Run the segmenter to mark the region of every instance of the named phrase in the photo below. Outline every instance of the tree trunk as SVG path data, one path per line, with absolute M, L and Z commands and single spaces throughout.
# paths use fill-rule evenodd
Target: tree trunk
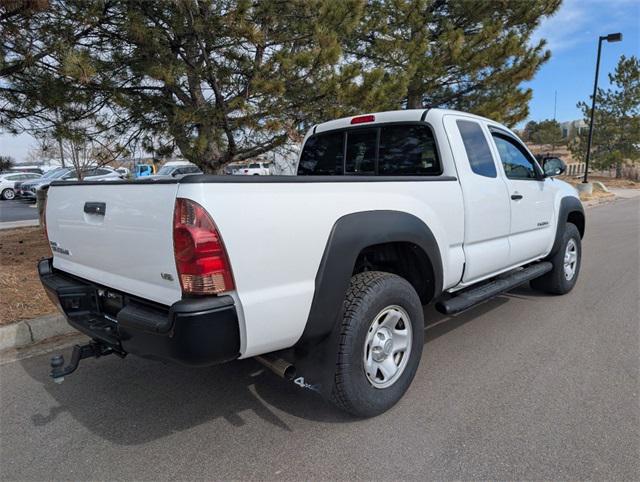
M 622 178 L 622 163 L 621 161 L 617 161 L 615 164 L 615 169 L 616 175 L 615 173 L 615 178 L 618 179 Z
M 407 109 L 418 109 L 423 107 L 421 93 L 416 89 L 409 87 L 407 97 Z
M 58 143 L 60 151 L 60 153 L 61 167 L 65 167 L 64 155 L 64 151 L 63 146 L 62 139 L 58 137 Z

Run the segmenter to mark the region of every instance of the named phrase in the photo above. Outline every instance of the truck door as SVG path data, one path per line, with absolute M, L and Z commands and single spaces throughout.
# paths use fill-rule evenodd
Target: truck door
M 509 236 L 510 232 L 510 211 L 508 190 L 503 178 L 499 173 L 497 163 L 490 149 L 490 134 L 487 128 L 475 118 L 462 115 L 446 115 L 443 120 L 453 154 L 463 194 L 464 212 L 464 238 L 463 245 L 465 256 L 465 268 L 462 282 L 467 283 L 490 275 L 506 267 L 510 254 Z
M 501 129 L 490 127 L 495 152 L 501 162 L 501 167 L 509 192 L 511 216 L 510 243 L 510 265 L 520 264 L 539 257 L 545 253 L 554 234 L 553 205 L 554 194 L 550 185 L 542 176 L 542 171 L 533 157 L 519 140 L 509 133 Z

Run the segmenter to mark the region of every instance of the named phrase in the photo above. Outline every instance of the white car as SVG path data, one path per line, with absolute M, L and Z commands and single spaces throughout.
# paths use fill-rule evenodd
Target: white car
M 380 112 L 317 124 L 306 134 L 296 176 L 194 176 L 157 183 L 51 183 L 46 211 L 46 227 L 54 258 L 41 261 L 38 267 L 43 285 L 72 325 L 92 338 L 92 343 L 76 348 L 71 364 L 66 368 L 60 355 L 52 360 L 52 377 L 57 381 L 73 371 L 82 357 L 129 353 L 202 366 L 252 357 L 300 387 L 317 392 L 341 408 L 360 417 L 382 414 L 402 397 L 416 373 L 424 345 L 423 305 L 432 303 L 444 314 L 459 313 L 528 281 L 536 290 L 564 295 L 574 287 L 580 271 L 585 215 L 575 188 L 553 177 L 563 172 L 562 162 L 541 166 L 511 130 L 491 120 L 466 113 L 439 109 Z
M 42 177 L 41 174 L 25 172 L 27 173 L 13 172 L 11 173 L 5 173 L 0 175 L 0 199 L 5 200 L 11 200 L 16 197 L 15 186 L 16 183 L 21 182 L 38 179 Z
M 256 163 L 251 163 L 244 167 L 237 168 L 236 175 L 259 176 L 270 175 L 269 163 L 259 162 L 254 162 Z
M 167 179 L 174 178 L 178 179 L 188 175 L 201 174 L 204 172 L 194 164 L 186 162 L 177 162 L 175 163 L 167 163 L 160 168 L 156 174 L 147 177 L 147 179 Z

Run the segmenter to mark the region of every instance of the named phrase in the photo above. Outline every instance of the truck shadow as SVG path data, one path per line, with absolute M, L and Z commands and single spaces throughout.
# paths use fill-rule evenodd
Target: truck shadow
M 123 360 L 116 357 L 84 360 L 79 369 L 60 385 L 54 384 L 48 377 L 48 354 L 19 361 L 23 368 L 55 402 L 49 407 L 25 415 L 34 426 L 46 426 L 64 414 L 68 414 L 92 432 L 117 445 L 138 445 L 207 423 L 217 423 L 216 432 L 221 434 L 249 424 L 257 418 L 279 430 L 293 431 L 287 421 L 291 416 L 326 423 L 358 423 L 358 420 L 340 412 L 315 394 L 277 377 L 253 360 L 243 360 L 215 367 L 195 369 L 130 356 Z M 425 344 L 496 309 L 518 292 L 494 299 L 457 316 L 441 315 L 430 307 L 425 308 L 426 328 Z

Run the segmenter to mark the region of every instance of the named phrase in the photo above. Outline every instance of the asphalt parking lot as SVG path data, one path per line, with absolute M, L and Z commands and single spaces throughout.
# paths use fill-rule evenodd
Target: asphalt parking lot
M 11 201 L 5 200 L 0 200 L 0 222 L 10 222 L 28 220 L 38 220 L 38 212 L 35 206 L 35 203 L 29 202 L 25 200 L 16 199 Z
M 341 479 L 586 479 L 637 480 L 640 472 L 639 338 L 640 288 L 640 199 L 628 199 L 588 210 L 582 274 L 575 290 L 563 297 L 543 296 L 525 286 L 453 318 L 427 310 L 426 344 L 420 369 L 405 398 L 389 412 L 370 420 L 353 420 L 309 393 L 282 381 L 251 360 L 205 369 L 188 369 L 132 357 L 88 360 L 60 386 L 48 380 L 48 354 L 4 363 L 0 368 L 0 480 L 37 480 L 284 479 L 308 480 Z

